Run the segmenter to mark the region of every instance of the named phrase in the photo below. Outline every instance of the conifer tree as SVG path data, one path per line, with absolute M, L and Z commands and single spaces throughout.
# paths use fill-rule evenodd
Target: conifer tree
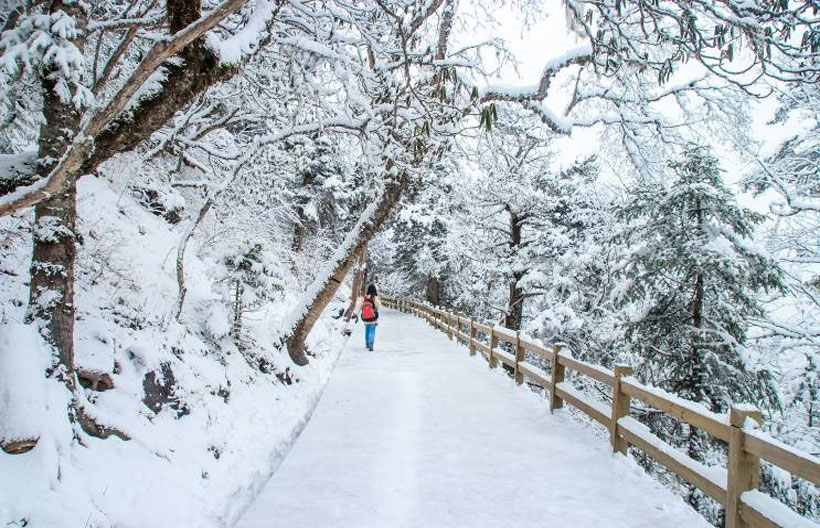
M 732 401 L 751 401 L 762 403 L 771 400 L 772 394 L 765 375 L 750 370 L 743 355 L 748 318 L 763 314 L 756 292 L 783 288 L 780 270 L 772 259 L 752 246 L 748 240 L 764 216 L 738 205 L 733 194 L 724 184 L 717 158 L 707 148 L 695 147 L 686 151 L 681 160 L 669 163 L 674 179 L 670 186 L 652 185 L 643 187 L 619 213 L 629 225 L 621 235 L 630 248 L 630 262 L 620 273 L 627 281 L 621 297 L 624 306 L 633 308 L 633 316 L 627 324 L 627 335 L 643 361 L 643 374 L 680 396 L 700 402 L 715 411 L 725 411 Z
M 692 147 L 679 159 L 669 164 L 673 177 L 671 185 L 654 184 L 644 185 L 619 213 L 627 226 L 619 236 L 628 246 L 628 263 L 619 273 L 624 282 L 620 287 L 619 300 L 627 318 L 626 336 L 638 366 L 638 374 L 652 384 L 699 403 L 716 412 L 725 412 L 733 402 L 750 402 L 767 408 L 777 403 L 775 389 L 768 371 L 754 367 L 744 353 L 749 318 L 763 314 L 757 292 L 783 289 L 780 269 L 772 259 L 755 248 L 748 240 L 764 216 L 740 206 L 724 183 L 717 158 L 706 147 Z M 702 433 L 694 429 L 680 431 L 662 417 L 647 414 L 650 426 L 667 441 L 685 444 L 689 457 L 705 461 L 717 447 Z M 699 491 L 690 487 L 689 502 L 700 511 L 710 508 Z

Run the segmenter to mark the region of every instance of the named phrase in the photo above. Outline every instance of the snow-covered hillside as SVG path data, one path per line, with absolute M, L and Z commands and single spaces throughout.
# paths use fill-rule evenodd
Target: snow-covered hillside
M 180 230 L 140 205 L 121 180 L 115 183 L 92 176 L 82 179 L 79 191 L 80 237 L 76 346 L 77 368 L 110 377 L 114 387 L 108 390 L 83 389 L 84 403 L 101 423 L 126 435 L 129 441 L 114 436 L 104 440 L 83 434 L 79 427 L 70 428 L 64 418 L 69 398 L 60 381 L 45 379 L 50 357 L 39 335 L 24 323 L 28 292 L 26 281 L 30 257 L 30 214 L 1 218 L 3 253 L 0 261 L 2 321 L 0 333 L 0 389 L 4 408 L 15 410 L 15 416 L 5 415 L 0 429 L 34 432 L 40 439 L 36 448 L 25 456 L 0 453 L 0 523 L 4 526 L 93 526 L 97 527 L 208 526 L 229 524 L 264 484 L 308 418 L 346 340 L 335 319 L 323 320 L 311 336 L 312 363 L 294 375 L 288 355 L 274 346 L 279 325 L 298 292 L 290 291 L 255 314 L 245 327 L 241 349 L 228 334 L 232 322 L 213 281 L 217 263 L 191 253 L 187 260 L 192 288 L 180 323 L 174 320 L 176 287 L 174 258 Z M 145 396 L 151 383 L 152 397 Z

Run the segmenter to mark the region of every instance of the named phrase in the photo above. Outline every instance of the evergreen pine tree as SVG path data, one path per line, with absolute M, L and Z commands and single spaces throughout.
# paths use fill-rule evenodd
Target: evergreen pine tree
M 716 157 L 706 147 L 688 149 L 681 160 L 669 163 L 675 179 L 668 188 L 659 185 L 644 187 L 621 211 L 621 216 L 629 225 L 621 237 L 629 246 L 632 258 L 621 274 L 626 281 L 621 298 L 624 305 L 635 308 L 626 333 L 642 361 L 643 376 L 652 378 L 653 382 L 686 398 L 702 403 L 713 411 L 725 411 L 732 401 L 751 401 L 763 404 L 774 397 L 766 376 L 749 369 L 743 355 L 749 317 L 763 315 L 756 292 L 782 288 L 781 273 L 774 261 L 747 242 L 763 216 L 738 205 L 733 194 L 724 184 Z
M 734 195 L 724 184 L 717 158 L 706 148 L 696 147 L 686 151 L 681 159 L 669 164 L 674 177 L 670 186 L 650 185 L 642 187 L 620 212 L 627 226 L 620 237 L 628 246 L 630 260 L 620 274 L 624 282 L 620 287 L 619 300 L 628 315 L 626 336 L 637 358 L 639 375 L 652 384 L 704 405 L 712 411 L 725 412 L 733 402 L 752 402 L 765 407 L 776 402 L 775 388 L 768 371 L 755 369 L 744 355 L 749 317 L 760 317 L 763 312 L 756 293 L 762 290 L 782 289 L 781 273 L 774 261 L 754 248 L 748 240 L 764 217 L 737 204 Z M 651 427 L 667 441 L 685 444 L 689 456 L 697 460 L 708 460 L 719 447 L 700 431 L 693 429 L 682 431 L 662 415 L 647 414 L 646 419 Z M 697 509 L 714 518 L 718 517 L 696 488 L 690 488 L 688 500 Z

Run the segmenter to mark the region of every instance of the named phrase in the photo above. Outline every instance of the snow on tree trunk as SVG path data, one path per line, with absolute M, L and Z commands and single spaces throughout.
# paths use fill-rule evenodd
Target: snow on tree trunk
M 520 330 L 523 316 L 523 292 L 520 286 L 520 282 L 524 275 L 523 271 L 516 269 L 514 264 L 510 279 L 508 305 L 504 319 L 504 326 L 514 330 Z M 522 223 L 518 214 L 512 210 L 509 211 L 510 218 L 509 245 L 511 255 L 515 261 L 521 245 L 521 237 Z
M 292 248 L 293 254 L 298 254 L 302 252 L 307 231 L 307 226 L 311 219 L 307 216 L 307 209 L 310 199 L 309 194 L 303 191 L 310 191 L 315 183 L 316 176 L 314 172 L 306 169 L 303 173 L 300 189 L 302 192 L 297 194 L 296 215 L 297 217 L 294 226 Z
M 34 248 L 31 269 L 29 317 L 41 325 L 43 335 L 56 351 L 62 371 L 63 380 L 70 389 L 74 387 L 74 325 L 75 315 L 74 292 L 74 264 L 76 253 L 75 239 L 76 217 L 76 182 L 72 181 L 64 192 L 40 203 L 35 206 Z
M 359 255 L 358 267 L 355 273 L 351 291 L 351 297 L 349 305 L 345 312 L 344 317 L 347 322 L 352 318 L 358 298 L 364 288 L 364 282 L 365 268 L 367 249 L 366 244 L 365 246 Z
M 242 313 L 243 307 L 242 296 L 244 287 L 241 280 L 238 279 L 234 281 L 233 319 L 233 322 L 231 330 L 231 335 L 235 340 L 239 340 L 242 328 Z
M 179 321 L 181 316 L 187 291 L 184 266 L 185 254 L 188 243 L 193 236 L 196 230 L 211 209 L 214 202 L 214 195 L 209 196 L 201 207 L 197 216 L 186 230 L 177 248 L 176 269 L 176 274 L 178 289 L 175 318 Z
M 76 252 L 76 173 L 67 179 L 66 183 L 59 192 L 38 203 L 34 208 L 35 218 L 33 233 L 33 253 L 30 271 L 31 277 L 29 289 L 30 300 L 28 317 L 39 324 L 44 337 L 55 349 L 62 379 L 71 391 L 74 386 L 74 325 L 75 315 L 74 292 L 74 268 Z M 55 66 L 43 73 L 41 83 L 44 101 L 43 110 L 44 121 L 40 130 L 38 158 L 42 160 L 39 170 L 42 177 L 46 177 L 66 150 L 73 135 L 79 127 L 80 114 L 71 98 L 62 92 L 66 87 Z M 63 11 L 76 18 L 81 28 L 84 24 L 84 10 L 76 4 L 65 5 L 61 2 L 54 2 L 50 9 L 52 13 Z M 79 36 L 70 42 L 81 49 L 85 38 Z

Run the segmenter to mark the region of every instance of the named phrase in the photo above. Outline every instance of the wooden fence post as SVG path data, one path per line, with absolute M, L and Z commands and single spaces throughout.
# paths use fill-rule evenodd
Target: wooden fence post
M 453 337 L 452 314 L 448 312 L 447 315 L 447 335 L 449 340 L 452 341 Z
M 519 370 L 519 363 L 524 361 L 524 348 L 521 346 L 520 331 L 516 331 L 515 348 L 515 356 L 514 379 L 516 384 L 519 385 L 523 383 L 524 379 L 523 373 Z
M 742 429 L 747 418 L 751 418 L 759 423 L 762 421 L 761 412 L 754 408 L 733 406 L 730 411 L 730 435 L 728 451 L 727 476 L 727 491 L 725 528 L 740 528 L 747 525 L 740 518 L 741 495 L 746 491 L 758 489 L 760 475 L 759 458 L 748 453 L 744 448 L 745 434 Z
M 552 370 L 550 388 L 550 409 L 551 413 L 556 409 L 563 407 L 563 400 L 556 395 L 556 385 L 563 382 L 565 377 L 565 367 L 559 361 L 562 345 L 553 345 Z
M 469 351 L 469 355 L 471 356 L 475 355 L 475 318 L 471 317 L 470 321 L 469 332 L 469 345 L 468 349 Z
M 490 369 L 494 369 L 497 365 L 497 361 L 493 355 L 493 351 L 498 342 L 498 337 L 496 336 L 494 328 L 491 328 L 490 332 L 489 341 L 489 347 L 488 364 Z
M 461 339 L 460 335 L 461 331 L 460 317 L 456 312 L 455 317 L 455 326 L 454 328 L 455 340 L 457 344 L 461 344 Z
M 613 452 L 619 452 L 625 455 L 627 454 L 628 442 L 618 434 L 618 420 L 629 415 L 631 402 L 630 396 L 622 392 L 621 387 L 621 377 L 632 375 L 632 367 L 624 365 L 614 367 L 614 383 L 612 389 L 613 401 L 611 414 L 610 431 L 610 441 L 612 446 Z

